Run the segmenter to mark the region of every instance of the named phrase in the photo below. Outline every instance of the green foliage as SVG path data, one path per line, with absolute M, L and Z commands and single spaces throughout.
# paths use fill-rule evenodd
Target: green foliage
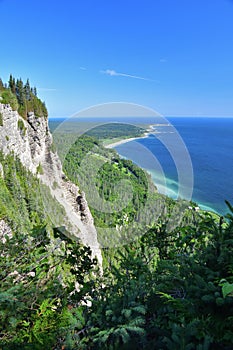
M 19 105 L 16 97 L 12 92 L 10 89 L 5 89 L 1 92 L 0 93 L 1 99 L 1 103 L 4 104 L 9 104 L 12 108 L 14 110 L 18 110 Z
M 226 247 L 230 250 L 231 244 L 229 234 L 229 229 L 232 224 L 232 219 L 224 229 L 218 222 L 211 219 L 209 214 L 203 214 L 200 222 L 186 227 L 184 232 L 182 228 L 178 228 L 173 232 L 166 233 L 166 225 L 154 227 L 138 240 L 127 246 L 114 251 L 114 259 L 109 251 L 104 251 L 109 264 L 106 270 L 103 283 L 104 287 L 95 291 L 93 298 L 93 307 L 90 311 L 88 324 L 92 321 L 93 327 L 90 338 L 95 341 L 91 349 L 109 348 L 114 349 L 224 349 L 230 349 L 233 334 L 231 324 L 233 317 L 232 283 L 223 284 L 219 283 L 222 277 L 232 282 L 232 271 L 225 269 L 229 259 Z M 128 322 L 135 322 L 137 328 L 134 333 L 128 332 Z M 223 290 L 225 299 L 221 297 L 221 286 L 225 286 Z M 133 310 L 135 306 L 140 313 L 135 315 Z M 161 243 L 161 231 L 165 240 Z M 184 233 L 190 236 L 186 241 Z
M 17 110 L 24 119 L 28 119 L 28 112 L 32 112 L 38 117 L 43 117 L 47 118 L 48 114 L 47 109 L 44 102 L 43 102 L 37 97 L 37 93 L 35 88 L 31 88 L 29 81 L 28 79 L 25 85 L 21 79 L 16 80 L 10 75 L 8 86 L 8 88 L 4 88 L 2 84 L 0 91 L 1 103 L 6 104 L 10 104 L 13 110 Z
M 26 232 L 32 229 L 34 225 L 42 224 L 46 222 L 50 225 L 54 224 L 54 216 L 57 220 L 58 225 L 61 217 L 64 217 L 65 213 L 64 211 L 51 196 L 50 193 L 45 185 L 40 184 L 39 180 L 23 167 L 20 161 L 12 155 L 4 156 L 0 151 L 0 162 L 3 166 L 4 178 L 0 177 L 0 219 L 5 218 L 15 232 Z
M 143 135 L 145 131 L 143 128 L 128 124 L 122 123 L 106 123 L 108 124 L 101 125 L 94 128 L 90 130 L 85 134 L 92 137 L 93 137 L 99 140 L 112 139 L 116 138 L 120 138 L 139 137 Z
M 232 275 L 232 255 L 233 219 L 231 213 L 224 224 L 222 218 L 219 222 L 209 214 L 203 212 L 197 221 L 172 231 L 168 230 L 168 221 L 162 221 L 149 229 L 140 237 L 126 246 L 115 249 L 104 249 L 105 268 L 102 276 L 92 272 L 96 262 L 91 260 L 91 250 L 77 242 L 73 242 L 63 234 L 63 229 L 57 228 L 49 231 L 41 225 L 24 233 L 16 228 L 14 236 L 0 242 L 2 252 L 0 259 L 0 343 L 4 349 L 31 348 L 35 349 L 48 348 L 87 349 L 91 350 L 106 349 L 141 349 L 191 349 L 207 350 L 228 349 L 231 345 L 233 334 L 231 325 L 233 320 Z M 10 155 L 7 161 L 3 157 L 5 180 L 1 179 L 0 189 L 4 192 L 0 202 L 5 206 L 4 219 L 10 215 L 8 204 L 12 206 L 12 216 L 20 203 L 22 213 L 22 188 L 11 205 L 8 193 L 16 180 L 19 189 L 19 172 L 24 178 L 23 184 L 27 176 L 17 162 L 16 173 L 13 166 L 15 161 Z M 91 301 L 90 307 L 84 306 L 87 300 Z M 27 228 L 31 227 L 29 218 Z
M 43 168 L 41 164 L 40 163 L 37 167 L 37 174 L 38 174 L 42 175 L 43 173 Z
M 21 133 L 24 137 L 26 133 L 26 128 L 24 124 L 23 120 L 19 119 L 18 122 L 18 128 L 21 132 Z
M 90 251 L 78 242 L 73 242 L 61 234 L 56 230 L 55 236 L 52 232 L 50 235 L 44 227 L 38 227 L 28 235 L 18 234 L 8 239 L 5 243 L 0 242 L 1 249 L 4 253 L 0 256 L 0 345 L 5 348 L 16 347 L 26 348 L 30 346 L 35 349 L 44 347 L 49 349 L 60 344 L 64 344 L 68 332 L 75 327 L 82 327 L 82 319 L 78 312 L 72 311 L 74 306 L 82 300 L 90 288 L 88 284 L 88 277 L 94 265 L 90 257 Z M 75 283 L 79 283 L 79 292 L 75 290 Z M 22 252 L 22 243 L 25 248 Z
M 59 134 L 56 134 L 57 139 L 59 136 L 58 151 L 59 154 L 60 145 L 63 151 L 70 140 L 72 147 L 69 146 L 64 158 L 63 168 L 67 176 L 85 192 L 98 232 L 98 238 L 102 245 L 105 246 L 110 244 L 115 245 L 120 240 L 124 242 L 131 237 L 139 235 L 145 230 L 145 227 L 149 228 L 157 222 L 165 222 L 169 220 L 170 230 L 179 225 L 182 221 L 186 224 L 194 220 L 198 220 L 198 213 L 193 217 L 187 209 L 190 204 L 186 201 L 175 201 L 158 193 L 150 177 L 141 169 L 130 160 L 125 159 L 121 159 L 115 151 L 104 148 L 101 144 L 99 140 L 85 134 L 80 137 L 72 143 L 71 134 L 65 133 L 61 138 Z M 106 227 L 111 229 L 107 235 L 105 232 Z
M 1 111 L 0 114 L 0 126 L 3 126 L 3 117 Z
M 4 90 L 4 85 L 2 79 L 0 77 L 0 91 Z
M 87 187 L 89 186 L 88 181 L 90 181 L 90 186 L 92 186 L 91 179 L 84 171 L 85 167 L 82 165 L 86 163 L 89 164 L 93 171 L 96 175 L 95 179 L 97 191 L 102 199 L 113 203 L 117 203 L 120 197 L 129 194 L 117 192 L 115 188 L 116 184 L 124 179 L 131 183 L 133 195 L 132 202 L 125 206 L 123 206 L 123 210 L 111 214 L 107 213 L 101 213 L 90 205 L 97 227 L 104 227 L 107 225 L 114 228 L 117 224 L 121 224 L 124 216 L 129 222 L 135 219 L 140 206 L 143 206 L 147 197 L 148 189 L 148 180 L 143 170 L 138 167 L 130 160 L 120 159 L 118 155 L 113 151 L 105 150 L 95 138 L 85 135 L 84 135 L 75 142 L 69 151 L 65 159 L 64 165 L 64 169 L 70 179 L 79 185 L 82 184 L 82 178 L 85 182 Z M 90 196 L 93 191 L 86 191 L 87 195 L 87 199 L 91 202 Z M 103 164 L 99 170 L 99 160 L 104 159 Z M 126 197 L 124 202 L 128 203 L 128 197 Z
M 51 227 L 50 212 L 56 217 L 65 213 L 56 208 L 48 190 L 11 155 L 5 157 L 0 152 L 0 162 L 3 166 L 4 178 L 0 177 L 0 218 L 7 222 L 12 230 L 12 234 L 0 239 L 0 349 L 34 349 L 131 350 L 149 350 L 153 349 L 170 350 L 227 350 L 232 348 L 233 295 L 233 207 L 228 203 L 229 213 L 225 218 L 214 216 L 208 213 L 188 211 L 180 225 L 172 229 L 172 221 L 185 207 L 182 201 L 175 202 L 156 193 L 151 193 L 150 181 L 143 172 L 130 161 L 120 159 L 114 151 L 108 151 L 101 147 L 99 141 L 90 136 L 85 136 L 75 143 L 65 161 L 65 168 L 68 175 L 78 183 L 78 176 L 84 176 L 83 164 L 88 153 L 93 161 L 92 165 L 97 174 L 96 183 L 100 196 L 110 202 L 118 201 L 113 184 L 123 179 L 129 179 L 132 184 L 132 203 L 120 212 L 113 212 L 108 218 L 92 208 L 96 222 L 110 225 L 110 218 L 113 225 L 121 224 L 123 236 L 127 231 L 127 222 L 124 215 L 136 222 L 137 213 L 142 205 L 146 202 L 156 216 L 155 201 L 167 206 L 162 215 L 155 221 L 150 221 L 150 225 L 140 227 L 140 234 L 132 241 L 117 248 L 103 249 L 104 269 L 102 276 L 98 271 L 95 260 L 91 258 L 90 248 L 68 238 L 68 233 L 61 227 Z M 96 158 L 104 161 L 101 167 L 97 169 Z M 177 209 L 173 214 L 174 202 Z
M 233 296 L 233 283 L 229 283 L 225 281 L 222 285 L 222 290 L 223 298 L 226 298 L 228 296 Z

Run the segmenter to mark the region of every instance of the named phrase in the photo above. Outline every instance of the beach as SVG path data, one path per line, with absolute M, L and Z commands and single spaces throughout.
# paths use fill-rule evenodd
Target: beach
M 224 215 L 228 212 L 228 208 L 224 201 L 227 200 L 233 204 L 233 179 L 232 175 L 233 161 L 232 148 L 233 126 L 233 118 L 213 118 L 207 117 L 200 118 L 182 117 L 184 118 L 169 117 L 169 121 L 181 136 L 189 153 L 191 158 L 194 176 L 194 181 L 192 199 L 197 204 L 203 209 L 211 210 Z M 153 174 L 153 180 L 155 185 L 159 185 L 157 170 L 153 166 L 153 162 L 148 159 L 148 154 L 152 154 L 160 165 L 166 179 L 166 185 L 170 196 L 170 191 L 177 193 L 179 182 L 176 166 L 172 157 L 165 145 L 161 143 L 159 137 L 152 137 L 148 136 L 138 140 L 142 146 L 141 151 L 139 147 L 135 145 L 139 143 L 125 144 L 129 139 L 115 146 L 117 152 L 123 157 L 131 160 L 144 169 Z M 166 128 L 159 126 L 149 134 L 158 134 L 166 132 Z M 150 151 L 146 153 L 142 149 Z M 168 127 L 167 131 L 169 134 L 170 130 Z
M 120 140 L 110 144 L 106 145 L 103 146 L 106 148 L 113 148 L 126 143 L 137 140 L 138 139 L 146 138 L 148 136 L 143 136 L 141 137 L 137 137 L 125 139 Z
M 137 137 L 129 138 L 118 140 L 112 143 L 104 145 L 105 148 L 113 148 L 129 142 L 134 141 L 139 139 L 143 139 L 148 137 L 150 133 L 155 133 L 155 131 L 154 127 L 156 126 L 160 126 L 160 124 L 151 124 L 146 130 L 143 136 Z

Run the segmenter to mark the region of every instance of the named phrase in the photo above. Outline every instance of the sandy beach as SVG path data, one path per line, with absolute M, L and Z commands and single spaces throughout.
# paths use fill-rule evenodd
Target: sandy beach
M 123 139 L 107 145 L 104 145 L 105 148 L 113 148 L 122 144 L 132 141 L 143 138 L 147 137 L 148 136 L 144 136 L 142 137 L 137 137 L 133 138 Z
M 154 127 L 155 126 L 159 126 L 156 124 L 152 124 L 154 125 L 150 125 L 147 129 L 144 134 L 144 136 L 130 138 L 119 140 L 115 142 L 105 145 L 103 146 L 106 148 L 113 148 L 122 144 L 133 141 L 140 139 L 147 138 L 150 133 L 155 132 Z

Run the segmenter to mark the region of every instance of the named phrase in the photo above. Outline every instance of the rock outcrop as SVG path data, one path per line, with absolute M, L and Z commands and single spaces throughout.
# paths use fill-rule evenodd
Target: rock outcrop
M 0 177 L 4 177 L 4 172 L 2 164 L 0 162 Z
M 30 112 L 26 121 L 15 111 L 9 106 L 0 103 L 0 111 L 2 118 L 2 124 L 0 127 L 0 148 L 4 154 L 14 153 L 20 160 L 24 166 L 41 180 L 41 182 L 48 186 L 53 197 L 65 208 L 66 216 L 60 226 L 68 226 L 69 231 L 80 238 L 84 244 L 90 246 L 94 257 L 96 255 L 101 265 L 102 261 L 101 251 L 98 243 L 96 230 L 94 226 L 93 219 L 87 204 L 84 193 L 80 192 L 79 188 L 71 182 L 67 180 L 63 172 L 61 163 L 57 153 L 52 150 L 52 136 L 49 130 L 47 118 L 38 118 L 34 113 Z
M 12 236 L 12 231 L 8 224 L 3 220 L 0 220 L 0 240 L 1 240 L 3 244 L 4 243 L 5 243 L 8 237 L 9 240 Z

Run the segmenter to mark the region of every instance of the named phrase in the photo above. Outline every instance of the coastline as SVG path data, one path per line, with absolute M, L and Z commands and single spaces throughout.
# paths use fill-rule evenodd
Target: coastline
M 142 139 L 147 137 L 149 136 L 144 136 L 140 137 L 137 137 L 125 139 L 120 140 L 110 144 L 104 145 L 105 148 L 113 148 L 126 143 L 137 140 L 138 139 Z
M 159 125 L 153 124 L 145 131 L 144 136 L 138 137 L 134 137 L 118 140 L 112 143 L 103 146 L 108 149 L 113 148 L 126 143 L 140 139 L 148 138 L 150 133 L 155 133 L 155 131 L 154 127 Z M 178 199 L 177 195 L 178 195 L 174 190 L 174 189 L 168 186 L 167 186 L 165 190 L 161 188 L 158 187 L 160 187 L 158 183 L 157 184 L 154 178 L 153 180 L 154 174 L 150 170 L 150 169 L 143 168 L 143 170 L 147 172 L 151 177 L 154 184 L 157 188 L 159 193 L 176 200 Z M 207 204 L 197 200 L 193 199 L 192 199 L 202 211 L 206 211 L 218 215 L 223 215 L 222 213 L 213 208 Z M 172 179 L 166 178 L 168 181 Z M 139 167 L 141 167 L 140 164 Z
M 151 124 L 146 130 L 143 136 L 127 138 L 115 141 L 115 142 L 108 144 L 106 144 L 102 145 L 106 148 L 113 148 L 126 143 L 140 139 L 143 139 L 148 137 L 150 133 L 155 132 L 154 128 L 155 126 L 159 126 L 159 124 Z

